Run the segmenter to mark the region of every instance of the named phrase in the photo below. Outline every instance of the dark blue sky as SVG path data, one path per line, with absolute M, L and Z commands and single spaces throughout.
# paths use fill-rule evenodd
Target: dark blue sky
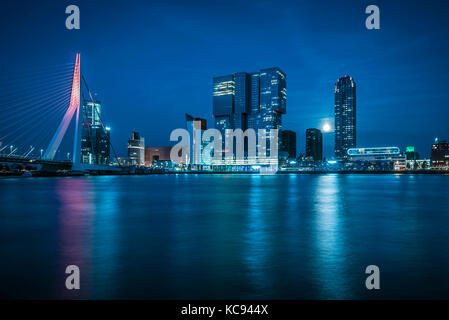
M 283 128 L 297 131 L 298 153 L 304 153 L 305 128 L 320 127 L 327 120 L 333 121 L 333 90 L 336 79 L 346 74 L 353 76 L 357 85 L 357 146 L 379 146 L 396 145 L 404 149 L 406 145 L 415 145 L 422 155 L 428 156 L 434 137 L 449 138 L 449 50 L 448 37 L 449 33 L 448 6 L 447 1 L 381 1 L 377 0 L 301 1 L 131 1 L 54 1 L 2 1 L 0 22 L 2 47 L 0 65 L 3 74 L 14 76 L 36 65 L 51 66 L 73 61 L 76 52 L 81 52 L 82 70 L 91 88 L 103 103 L 103 120 L 112 127 L 112 143 L 121 155 L 126 154 L 126 142 L 133 130 L 139 131 L 146 139 L 146 146 L 168 146 L 170 130 L 184 126 L 184 112 L 208 119 L 208 125 L 212 127 L 212 77 L 242 71 L 256 71 L 278 65 L 287 75 L 287 113 L 283 118 Z M 79 5 L 81 13 L 81 30 L 65 29 L 65 7 L 71 4 Z M 379 5 L 381 15 L 381 30 L 365 29 L 365 7 L 370 4 Z M 324 134 L 325 156 L 333 155 L 333 134 Z

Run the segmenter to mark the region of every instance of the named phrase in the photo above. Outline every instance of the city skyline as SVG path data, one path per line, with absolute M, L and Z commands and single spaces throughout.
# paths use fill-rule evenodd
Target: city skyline
M 316 312 L 316 301 L 412 301 L 449 299 L 449 58 L 449 0 L 391 0 L 132 0 L 64 0 L 3 0 L 0 15 L 3 45 L 0 62 L 0 182 L 1 194 L 0 299 L 7 301 L 48 301 L 135 301 L 150 303 L 145 312 L 164 318 L 250 318 L 289 319 L 310 302 Z
M 341 7 L 326 1 L 325 12 L 320 15 L 327 23 L 320 23 L 307 17 L 317 13 L 318 5 L 285 3 L 285 8 L 276 14 L 269 11 L 275 4 L 267 2 L 245 4 L 231 1 L 228 7 L 215 3 L 197 2 L 201 12 L 189 9 L 178 26 L 156 19 L 138 19 L 147 15 L 152 18 L 163 11 L 171 20 L 180 17 L 183 6 L 170 10 L 162 3 L 126 7 L 125 12 L 134 22 L 127 26 L 124 20 L 112 13 L 114 5 L 109 8 L 81 1 L 81 29 L 73 32 L 66 30 L 63 25 L 65 15 L 59 6 L 49 2 L 43 4 L 47 9 L 19 24 L 6 16 L 3 21 L 11 32 L 5 35 L 10 44 L 0 67 L 12 74 L 21 74 L 30 68 L 31 60 L 38 65 L 47 66 L 72 61 L 74 52 L 81 51 L 84 71 L 91 87 L 102 102 L 102 114 L 111 129 L 111 140 L 120 155 L 126 155 L 126 145 L 130 132 L 137 131 L 147 138 L 147 146 L 168 146 L 170 130 L 184 127 L 184 113 L 188 111 L 212 123 L 211 78 L 219 75 L 277 66 L 288 75 L 288 113 L 283 120 L 283 128 L 297 132 L 297 154 L 305 153 L 305 129 L 314 127 L 321 129 L 325 122 L 333 123 L 333 88 L 335 80 L 347 73 L 355 78 L 358 86 L 357 146 L 379 146 L 398 145 L 403 152 L 406 146 L 414 145 L 422 157 L 429 157 L 433 138 L 447 139 L 446 108 L 448 62 L 443 58 L 449 51 L 446 43 L 442 42 L 438 51 L 433 50 L 433 42 L 447 37 L 447 23 L 439 12 L 435 14 L 435 7 L 444 3 L 431 3 L 420 10 L 420 19 L 416 19 L 416 2 L 410 2 L 407 9 L 396 3 L 379 2 L 382 18 L 381 30 L 367 30 L 364 26 L 364 3 L 351 6 L 347 0 Z M 267 39 L 251 25 L 236 35 L 235 29 L 254 18 L 247 15 L 252 9 L 269 20 L 266 32 L 279 37 Z M 334 136 L 326 132 L 323 136 L 323 157 L 333 156 Z M 95 29 L 94 15 L 104 13 L 104 27 Z M 230 26 L 224 19 L 228 11 L 236 12 L 235 26 Z M 211 30 L 200 35 L 195 31 L 206 23 L 211 25 Z M 337 44 L 332 36 L 344 37 L 346 47 Z M 34 39 L 42 38 L 39 50 L 28 50 L 36 44 Z M 156 31 L 161 26 L 168 37 L 161 38 Z M 33 38 L 27 43 L 18 41 L 24 34 Z M 225 22 L 224 26 L 232 27 L 232 31 L 226 32 L 218 22 Z M 7 9 L 15 10 L 15 3 L 6 3 Z M 337 24 L 341 17 L 345 18 L 345 25 Z M 121 42 L 116 44 L 111 40 L 120 36 Z M 230 46 L 231 34 L 236 41 L 234 46 Z M 405 32 L 414 34 L 412 40 Z M 241 53 L 233 49 L 242 47 Z M 424 55 L 433 59 L 421 59 Z M 141 39 L 150 39 L 142 44 Z M 97 45 L 91 45 L 94 38 Z M 351 59 L 345 57 L 351 52 Z

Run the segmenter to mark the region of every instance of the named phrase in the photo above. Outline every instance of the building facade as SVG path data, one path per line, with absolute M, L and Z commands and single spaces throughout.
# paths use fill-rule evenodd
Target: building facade
M 81 150 L 80 155 L 81 157 L 80 162 L 86 164 L 109 164 L 110 160 L 110 135 L 109 128 L 103 126 L 101 120 L 101 101 L 95 101 L 95 102 L 84 100 L 82 107 L 82 119 L 83 119 L 81 131 Z
M 232 122 L 231 121 L 235 112 L 235 82 L 234 75 L 227 75 L 213 78 L 213 115 L 215 123 L 215 128 L 220 131 L 224 140 L 225 134 L 225 130 L 233 128 Z
M 432 145 L 431 156 L 431 163 L 432 167 L 437 168 L 449 168 L 449 143 L 444 140 L 439 142 L 437 141 Z
M 267 130 L 267 141 L 273 133 L 268 130 L 275 129 L 279 129 L 278 140 L 278 144 L 281 137 L 282 123 L 282 115 L 286 113 L 287 92 L 286 89 L 286 74 L 276 67 L 273 68 L 263 69 L 259 72 L 255 73 L 240 72 L 235 74 L 217 77 L 213 77 L 213 114 L 215 127 L 222 134 L 223 144 L 223 149 L 225 152 L 226 130 L 242 129 L 244 131 L 248 129 L 254 129 L 257 135 L 258 129 L 263 129 Z M 270 153 L 270 147 L 268 142 L 267 149 L 268 156 Z
M 294 131 L 288 130 L 283 130 L 282 132 L 281 147 L 281 151 L 287 152 L 289 160 L 290 159 L 296 159 L 296 134 Z
M 145 164 L 145 142 L 144 137 L 141 137 L 138 132 L 133 132 L 130 140 L 128 140 L 128 157 L 130 165 L 144 166 Z
M 170 154 L 172 147 L 145 147 L 145 165 L 158 169 L 173 169 L 176 165 L 171 161 Z
M 335 117 L 335 156 L 339 159 L 343 160 L 348 158 L 347 150 L 356 147 L 356 85 L 354 79 L 351 77 L 346 75 L 336 81 L 334 93 L 335 93 L 335 103 L 334 107 Z
M 315 161 L 322 161 L 323 159 L 322 153 L 323 148 L 322 139 L 322 132 L 318 129 L 314 128 L 310 128 L 306 130 L 306 157 L 310 157 Z
M 268 69 L 264 69 L 260 71 L 260 94 L 259 92 L 260 102 L 259 110 L 260 116 L 260 120 L 257 126 L 257 129 L 275 129 L 282 130 L 282 120 L 281 116 L 286 113 L 286 103 L 287 99 L 286 84 L 286 75 L 278 68 L 270 68 Z
M 408 160 L 418 160 L 419 158 L 419 153 L 415 151 L 415 147 L 413 146 L 407 146 L 406 148 L 406 152 L 405 152 L 407 161 Z
M 202 157 L 203 147 L 204 149 L 204 144 L 202 141 L 202 137 L 203 133 L 207 130 L 207 120 L 200 118 L 196 118 L 188 114 L 185 115 L 186 121 L 186 128 L 189 133 L 190 139 L 189 159 L 185 158 L 184 163 L 191 166 L 195 165 L 200 166 L 204 164 Z
M 147 166 L 151 166 L 153 165 L 155 161 L 170 161 L 170 154 L 172 147 L 145 147 L 145 165 Z
M 370 147 L 368 148 L 351 148 L 347 150 L 348 160 L 354 163 L 356 169 L 367 170 L 367 169 L 378 170 L 406 170 L 406 159 L 405 155 L 403 155 L 398 147 Z

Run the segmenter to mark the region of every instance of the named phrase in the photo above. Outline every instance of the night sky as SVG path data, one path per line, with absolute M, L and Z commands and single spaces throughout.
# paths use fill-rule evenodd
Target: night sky
M 305 129 L 313 127 L 320 128 L 327 121 L 333 123 L 334 85 L 338 77 L 351 74 L 357 85 L 357 146 L 399 146 L 403 151 L 407 145 L 415 145 L 421 156 L 429 157 L 431 144 L 436 137 L 449 139 L 449 25 L 447 1 L 381 1 L 377 0 L 299 1 L 193 1 L 56 1 L 1 1 L 0 31 L 2 45 L 0 64 L 1 74 L 13 77 L 34 66 L 50 66 L 73 62 L 77 52 L 81 53 L 82 72 L 103 106 L 102 116 L 105 123 L 111 126 L 112 143 L 120 155 L 126 155 L 126 143 L 134 129 L 145 137 L 147 146 L 169 146 L 169 134 L 174 128 L 185 127 L 184 113 L 208 119 L 208 126 L 212 128 L 212 77 L 243 71 L 252 72 L 277 65 L 287 74 L 287 114 L 283 116 L 283 128 L 297 131 L 298 154 L 305 152 Z M 81 13 L 81 30 L 65 29 L 65 7 L 71 4 L 79 5 Z M 381 30 L 365 29 L 365 7 L 373 3 L 380 7 Z M 324 134 L 324 156 L 333 156 L 333 133 Z

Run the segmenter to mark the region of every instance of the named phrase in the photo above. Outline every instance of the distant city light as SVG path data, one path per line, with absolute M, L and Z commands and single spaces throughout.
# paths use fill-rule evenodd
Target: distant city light
M 251 169 L 258 170 L 262 167 L 256 165 L 251 167 L 253 168 Z
M 322 131 L 325 132 L 329 132 L 331 131 L 331 127 L 329 123 L 325 123 L 322 128 Z
M 338 162 L 335 160 L 328 160 L 328 162 L 327 160 L 328 164 L 335 164 Z
M 106 132 L 107 131 L 110 131 L 111 130 L 110 127 L 106 126 L 108 127 L 105 127 Z

